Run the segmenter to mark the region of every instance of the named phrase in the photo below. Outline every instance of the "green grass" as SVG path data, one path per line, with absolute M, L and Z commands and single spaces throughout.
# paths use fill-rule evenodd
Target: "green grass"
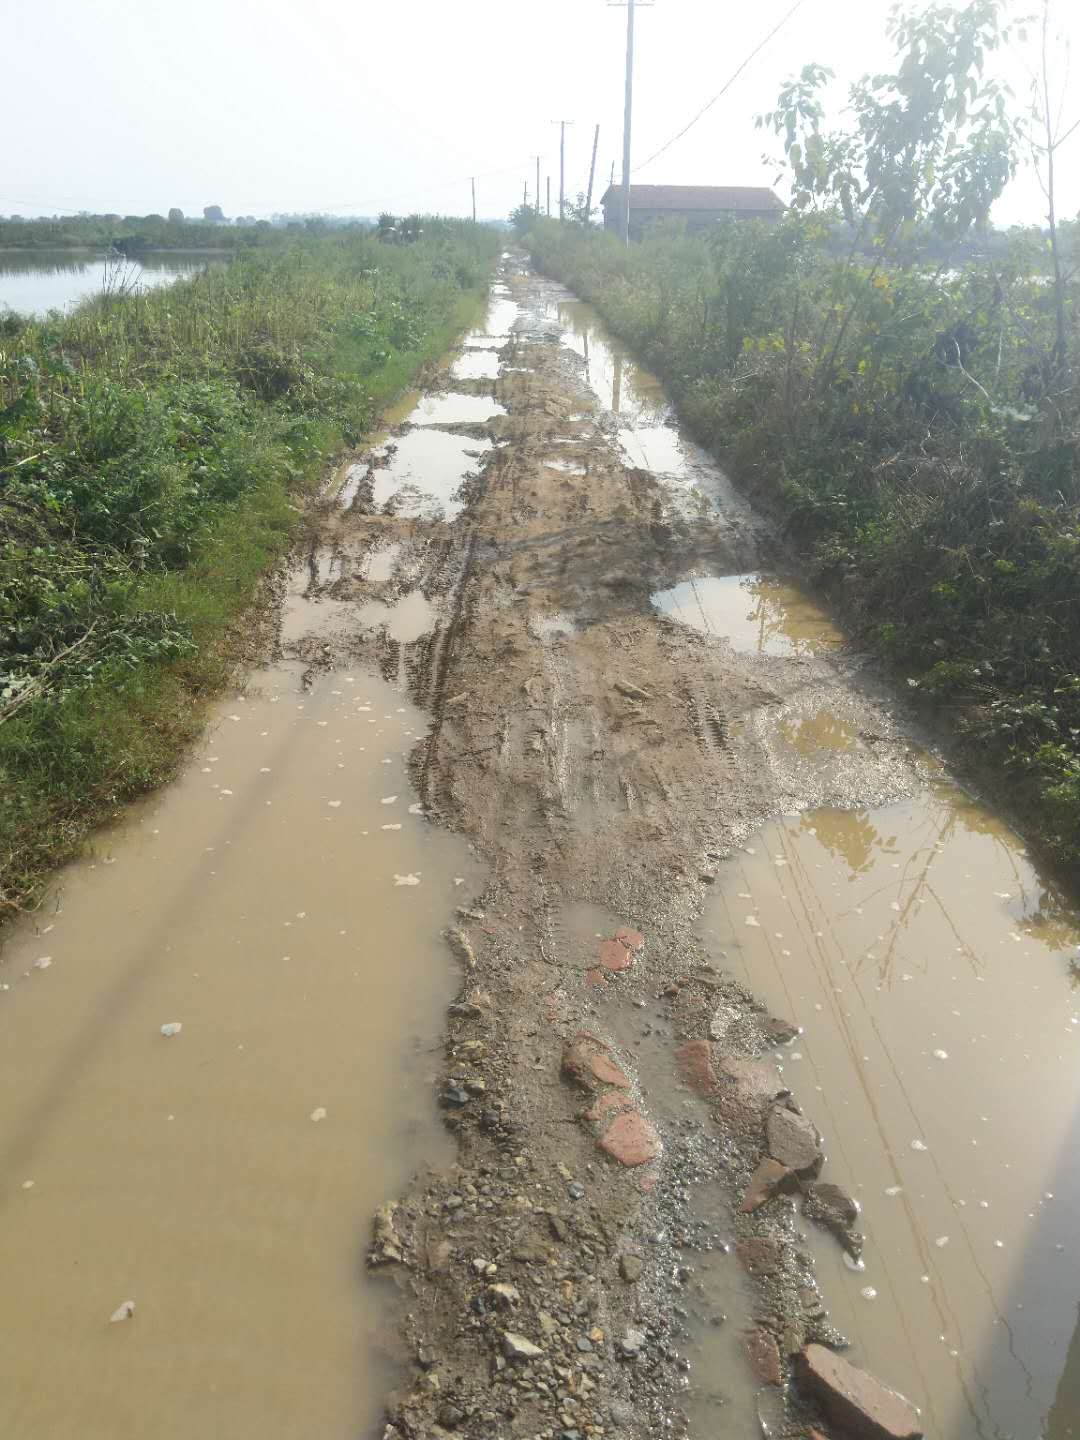
M 75 852 L 92 826 L 169 775 L 202 721 L 205 704 L 233 672 L 228 628 L 256 595 L 261 578 L 289 546 L 298 521 L 297 500 L 317 484 L 331 456 L 372 428 L 381 410 L 480 313 L 498 237 L 478 227 L 430 221 L 415 246 L 387 246 L 352 234 L 298 242 L 272 255 L 247 256 L 162 292 L 90 302 L 64 321 L 8 323 L 0 336 L 0 878 L 0 917 L 33 903 L 50 868 Z

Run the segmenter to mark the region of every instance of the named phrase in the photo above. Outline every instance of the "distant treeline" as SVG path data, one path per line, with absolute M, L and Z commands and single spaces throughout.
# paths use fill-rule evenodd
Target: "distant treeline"
M 367 228 L 369 221 L 331 217 L 304 217 L 228 222 L 221 218 L 187 218 L 178 210 L 171 210 L 167 216 L 152 214 L 144 216 L 106 214 L 28 219 L 14 217 L 0 220 L 0 247 L 25 249 L 76 248 L 100 249 L 117 248 L 129 253 L 142 249 L 239 249 L 275 244 L 283 234 L 324 235 L 347 227 Z

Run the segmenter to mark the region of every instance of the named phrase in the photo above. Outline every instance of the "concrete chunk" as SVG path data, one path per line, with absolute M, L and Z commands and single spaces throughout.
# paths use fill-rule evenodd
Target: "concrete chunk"
M 823 1157 L 820 1147 L 820 1137 L 815 1127 L 807 1118 L 792 1111 L 781 1105 L 776 1105 L 770 1110 L 766 1125 L 766 1137 L 770 1156 L 797 1173 L 803 1174 L 815 1172 L 821 1165 Z

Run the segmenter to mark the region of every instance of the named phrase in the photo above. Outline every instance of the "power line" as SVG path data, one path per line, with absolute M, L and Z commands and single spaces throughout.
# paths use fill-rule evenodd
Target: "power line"
M 725 83 L 721 90 L 707 102 L 678 133 L 634 169 L 636 173 L 651 163 L 686 135 L 689 131 L 727 91 L 749 64 L 783 27 L 806 1 L 796 0 L 796 2 L 750 53 L 746 57 Z

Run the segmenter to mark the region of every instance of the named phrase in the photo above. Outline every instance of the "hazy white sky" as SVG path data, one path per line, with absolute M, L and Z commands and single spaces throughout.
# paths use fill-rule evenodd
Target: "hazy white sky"
M 621 163 L 625 10 L 595 0 L 137 0 L 1 0 L 5 60 L 0 113 L 5 152 L 0 174 L 0 213 L 36 214 L 79 209 L 140 213 L 221 203 L 227 214 L 319 210 L 371 214 L 383 209 L 469 213 L 469 175 L 476 173 L 480 215 L 505 215 L 534 184 L 536 152 L 558 195 L 558 129 L 550 121 L 567 117 L 567 191 L 585 189 L 593 128 L 599 122 L 598 190 Z M 761 161 L 765 142 L 752 119 L 772 104 L 781 81 L 809 59 L 830 65 L 843 83 L 889 62 L 883 26 L 891 0 L 804 0 L 803 6 L 707 116 L 669 152 L 634 175 L 641 182 L 772 184 L 776 171 Z M 639 10 L 633 157 L 638 164 L 672 136 L 720 87 L 792 1 L 660 0 Z M 1039 221 L 1046 206 L 1031 176 L 1016 182 L 996 214 L 999 222 Z M 1080 207 L 1080 131 L 1061 160 L 1061 211 L 1073 216 Z M 1058 27 L 1080 33 L 1070 0 L 1057 0 Z M 1014 55 L 1009 62 L 1020 88 L 1027 83 Z

